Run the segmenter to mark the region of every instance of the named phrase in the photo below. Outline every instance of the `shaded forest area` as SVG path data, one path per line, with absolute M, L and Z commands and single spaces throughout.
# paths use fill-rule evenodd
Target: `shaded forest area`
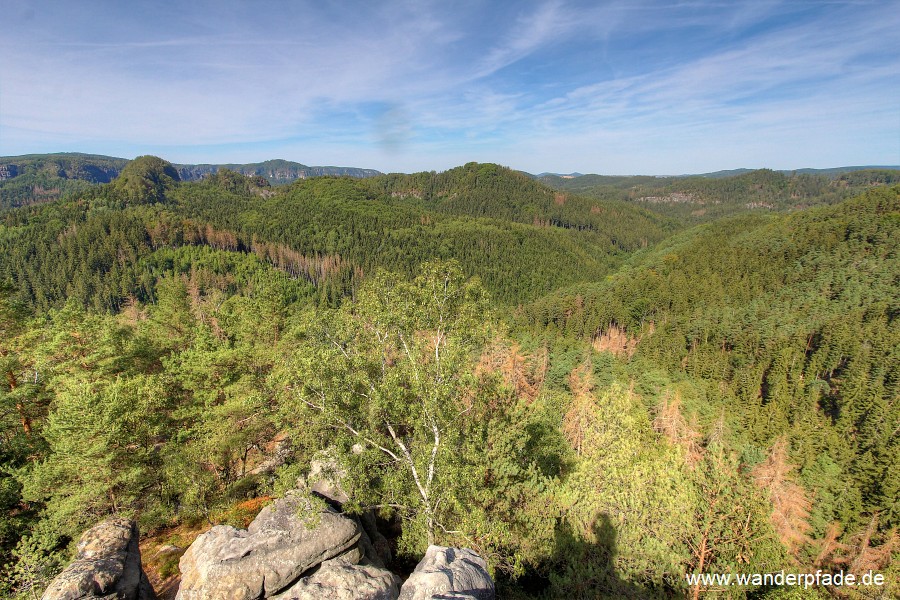
M 211 523 L 245 524 L 248 510 L 287 490 L 324 451 L 346 468 L 351 510 L 378 507 L 385 522 L 395 523 L 397 556 L 417 556 L 431 542 L 472 548 L 487 560 L 503 598 L 677 597 L 711 591 L 687 584 L 684 573 L 873 570 L 885 573 L 889 588 L 808 590 L 808 597 L 897 595 L 900 510 L 900 191 L 895 174 L 862 171 L 814 181 L 765 171 L 712 180 L 602 182 L 603 190 L 557 190 L 500 166 L 471 163 L 446 172 L 354 178 L 314 177 L 282 186 L 222 168 L 200 181 L 184 182 L 175 166 L 155 157 L 139 157 L 107 183 L 79 182 L 64 198 L 0 211 L 0 558 L 4 595 L 27 598 L 39 592 L 67 559 L 80 532 L 110 513 L 133 516 L 147 535 Z M 675 203 L 635 202 L 640 197 L 691 194 L 717 209 L 695 216 Z M 718 589 L 735 597 L 783 598 L 791 589 Z M 409 459 L 383 452 L 404 439 Z M 774 208 L 748 207 L 764 195 Z M 278 454 L 284 463 L 263 469 Z

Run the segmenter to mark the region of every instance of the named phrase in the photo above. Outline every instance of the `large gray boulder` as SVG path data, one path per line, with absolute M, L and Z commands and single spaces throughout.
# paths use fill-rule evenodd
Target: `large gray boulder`
M 425 556 L 401 588 L 399 600 L 434 600 L 452 598 L 456 599 L 495 600 L 495 589 L 493 581 L 488 573 L 486 562 L 477 554 L 470 549 L 452 548 L 431 545 L 428 549 Z
M 345 552 L 325 561 L 318 567 L 306 573 L 293 586 L 272 598 L 272 600 L 396 600 L 399 594 L 400 578 L 386 569 L 364 528 L 358 541 Z
M 196 539 L 179 561 L 182 579 L 176 600 L 253 600 L 270 597 L 290 586 L 305 572 L 326 560 L 341 554 L 356 544 L 362 533 L 356 522 L 341 515 L 329 508 L 314 510 L 308 499 L 299 495 L 291 494 L 264 508 L 245 531 L 226 526 L 216 526 Z
M 303 577 L 291 587 L 282 593 L 272 597 L 273 600 L 396 600 L 398 596 L 400 580 L 396 575 L 380 567 L 369 564 L 350 564 L 332 560 L 325 563 L 311 575 Z
M 59 575 L 53 580 L 42 596 L 42 600 L 65 600 L 111 598 L 130 600 L 152 600 L 156 597 L 141 564 L 138 529 L 133 521 L 119 517 L 114 517 L 99 523 L 85 532 L 78 543 L 75 560 Z

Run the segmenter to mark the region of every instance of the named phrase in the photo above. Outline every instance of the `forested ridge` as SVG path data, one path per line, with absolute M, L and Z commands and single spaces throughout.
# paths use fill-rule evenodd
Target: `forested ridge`
M 698 223 L 746 213 L 786 212 L 835 203 L 848 199 L 874 185 L 891 185 L 900 183 L 900 170 L 887 168 L 855 168 L 846 170 L 837 169 L 806 172 L 802 170 L 788 173 L 766 169 L 744 170 L 725 176 L 649 177 L 645 176 L 623 177 L 587 175 L 571 178 L 547 176 L 541 178 L 542 182 L 557 189 L 596 198 L 617 199 L 666 215 L 686 223 Z
M 763 447 L 784 436 L 790 443 L 812 493 L 825 494 L 825 486 L 841 492 L 830 504 L 814 503 L 820 529 L 833 519 L 847 525 L 871 513 L 893 522 L 898 512 L 898 396 L 900 392 L 900 316 L 898 234 L 898 192 L 896 188 L 875 190 L 842 204 L 781 218 L 747 217 L 721 221 L 673 236 L 650 251 L 636 257 L 607 281 L 562 291 L 522 308 L 520 321 L 542 337 L 573 337 L 592 341 L 596 347 L 613 341 L 609 333 L 619 333 L 633 361 L 646 360 L 697 382 L 711 382 L 704 408 L 710 420 L 725 412 L 747 442 Z M 825 464 L 839 481 L 827 482 Z
M 565 206 L 556 207 L 553 192 L 505 168 L 473 165 L 463 173 L 453 173 L 458 209 L 449 214 L 438 207 L 414 204 L 396 195 L 394 180 L 388 176 L 362 180 L 324 177 L 300 180 L 286 187 L 273 188 L 261 177 L 247 178 L 226 170 L 201 182 L 176 183 L 176 171 L 134 175 L 136 160 L 107 188 L 93 188 L 72 202 L 47 204 L 8 212 L 5 217 L 6 234 L 0 242 L 6 255 L 5 268 L 25 303 L 44 309 L 74 295 L 83 303 L 105 310 L 118 310 L 132 295 L 141 301 L 152 298 L 153 277 L 147 280 L 137 259 L 159 247 L 203 244 L 229 251 L 252 252 L 280 268 L 313 281 L 331 304 L 350 292 L 361 274 L 383 266 L 410 275 L 428 258 L 456 259 L 468 275 L 478 275 L 497 301 L 514 303 L 533 298 L 567 284 L 605 276 L 628 252 L 663 238 L 675 226 L 665 219 L 623 205 L 575 199 L 566 220 L 553 220 Z M 505 186 L 518 203 L 490 207 L 484 202 L 492 189 Z M 476 168 L 494 173 L 490 184 L 464 178 Z M 515 186 L 527 185 L 520 200 Z
M 74 196 L 94 184 L 107 183 L 117 177 L 129 160 L 120 158 L 71 152 L 50 154 L 36 154 L 6 157 L 0 157 L 0 209 L 51 201 Z M 213 176 L 220 170 L 234 171 L 249 177 L 261 177 L 274 184 L 285 184 L 301 178 L 329 175 L 338 176 L 369 177 L 381 174 L 377 170 L 348 167 L 322 166 L 309 166 L 286 160 L 270 160 L 259 163 L 218 165 L 214 164 L 192 164 L 173 165 L 181 180 L 194 181 Z
M 38 594 L 67 559 L 80 532 L 110 513 L 133 516 L 148 535 L 214 523 L 246 524 L 248 511 L 290 488 L 323 451 L 345 468 L 349 511 L 375 507 L 391 530 L 399 565 L 436 543 L 469 547 L 486 558 L 504 598 L 682 597 L 709 591 L 687 583 L 684 573 L 874 570 L 885 574 L 889 584 L 876 590 L 819 588 L 802 597 L 887 597 L 897 593 L 900 507 L 900 188 L 888 174 L 861 171 L 810 184 L 769 172 L 684 184 L 644 182 L 641 194 L 697 193 L 711 206 L 734 206 L 771 189 L 777 209 L 713 220 L 633 201 L 635 181 L 607 182 L 603 193 L 556 190 L 501 166 L 471 163 L 442 173 L 301 179 L 284 186 L 223 168 L 199 181 L 184 181 L 176 167 L 157 157 L 141 157 L 125 165 L 110 183 L 86 184 L 60 199 L 0 211 L 0 565 L 0 593 L 18 599 Z M 732 597 L 782 598 L 793 590 L 756 587 L 717 590 Z M 163 574 L 178 571 L 170 559 L 153 567 Z

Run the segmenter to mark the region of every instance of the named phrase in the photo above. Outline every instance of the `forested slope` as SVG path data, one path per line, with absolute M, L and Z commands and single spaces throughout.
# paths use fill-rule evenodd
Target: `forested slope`
M 859 532 L 871 524 L 889 540 L 900 516 L 900 437 L 900 222 L 900 187 L 877 189 L 835 206 L 805 211 L 791 216 L 745 217 L 721 221 L 683 232 L 634 257 L 608 281 L 564 290 L 524 307 L 519 314 L 522 324 L 540 336 L 591 340 L 595 346 L 629 356 L 630 364 L 663 369 L 668 376 L 691 383 L 683 401 L 696 420 L 697 432 L 713 426 L 720 417 L 730 427 L 729 443 L 752 467 L 765 448 L 784 443 L 784 459 L 792 462 L 804 493 L 802 539 L 825 539 L 831 526 Z
M 285 188 L 272 188 L 261 178 L 246 178 L 226 170 L 202 182 L 179 184 L 177 172 L 155 165 L 157 173 L 137 172 L 146 159 L 132 162 L 114 183 L 86 191 L 77 201 L 11 211 L 5 214 L 0 245 L 6 257 L 0 264 L 4 276 L 21 292 L 23 302 L 42 308 L 59 305 L 68 296 L 99 309 L 116 311 L 131 297 L 141 300 L 153 299 L 152 282 L 139 260 L 159 247 L 203 244 L 230 251 L 250 252 L 319 286 L 320 298 L 333 304 L 350 292 L 363 274 L 384 266 L 413 275 L 422 261 L 435 258 L 457 259 L 467 274 L 479 276 L 498 302 L 519 303 L 577 281 L 589 281 L 604 276 L 630 251 L 663 238 L 670 226 L 663 220 L 624 206 L 610 207 L 594 202 L 599 211 L 582 211 L 590 218 L 574 224 L 529 224 L 535 218 L 547 219 L 548 213 L 536 213 L 534 197 L 552 202 L 553 192 L 525 179 L 529 186 L 524 192 L 511 186 L 522 180 L 503 168 L 494 187 L 506 186 L 506 204 L 476 212 L 487 217 L 445 213 L 438 207 L 411 204 L 378 187 L 391 187 L 380 179 L 320 178 L 301 180 Z M 467 205 L 481 204 L 492 191 L 472 182 L 469 188 L 459 182 L 454 191 L 457 202 Z

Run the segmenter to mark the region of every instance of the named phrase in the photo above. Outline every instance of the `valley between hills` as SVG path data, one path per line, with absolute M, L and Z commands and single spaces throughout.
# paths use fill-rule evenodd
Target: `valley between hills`
M 900 176 L 897 166 L 783 172 L 766 169 L 673 177 L 527 174 L 494 164 L 470 163 L 443 172 L 393 173 L 350 167 L 313 167 L 281 160 L 247 165 L 176 165 L 157 157 L 120 158 L 67 153 L 0 158 L 0 580 L 0 596 L 39 598 L 77 554 L 85 530 L 140 547 L 149 597 L 215 597 L 233 589 L 205 587 L 200 546 L 216 532 L 247 539 L 274 523 L 304 521 L 289 534 L 303 540 L 327 527 L 329 560 L 357 552 L 355 561 L 328 568 L 356 570 L 358 590 L 376 581 L 402 598 L 420 560 L 469 561 L 500 598 L 696 597 L 710 588 L 686 574 L 798 572 L 882 574 L 883 586 L 849 588 L 819 583 L 802 592 L 804 598 L 883 598 L 900 596 Z M 302 596 L 325 563 L 296 561 L 297 568 L 264 597 Z M 795 598 L 797 590 L 771 584 L 718 589 L 724 597 Z

